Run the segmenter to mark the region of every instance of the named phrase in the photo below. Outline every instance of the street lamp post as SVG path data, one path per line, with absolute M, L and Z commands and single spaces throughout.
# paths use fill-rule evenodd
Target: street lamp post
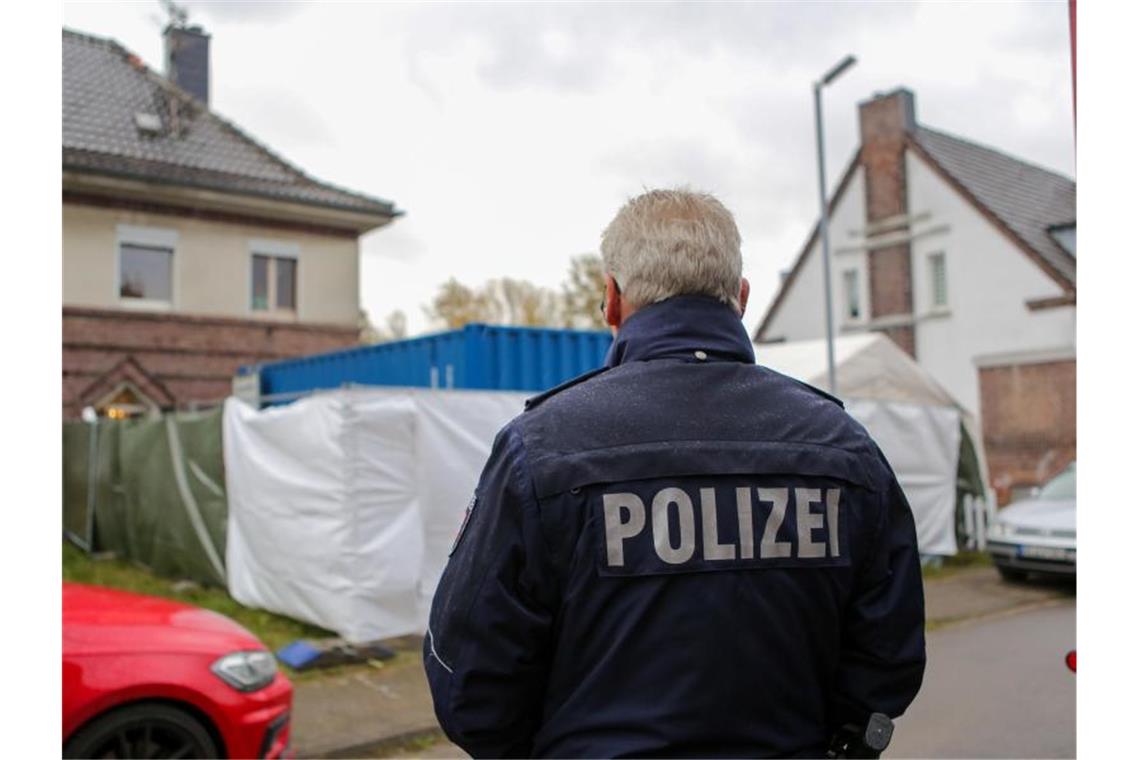
M 829 213 L 826 188 L 826 180 L 822 117 L 821 90 L 840 76 L 847 69 L 857 61 L 854 56 L 848 55 L 825 74 L 820 81 L 813 83 L 820 206 L 821 210 L 819 228 L 823 259 L 826 324 L 829 393 L 836 394 L 836 386 L 834 348 L 832 291 L 830 268 L 829 223 Z

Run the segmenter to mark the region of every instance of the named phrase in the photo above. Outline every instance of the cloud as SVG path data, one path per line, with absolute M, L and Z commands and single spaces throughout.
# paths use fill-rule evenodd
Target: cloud
M 384 227 L 369 234 L 362 238 L 361 249 L 364 257 L 378 261 L 397 261 L 407 264 L 412 264 L 421 260 L 430 252 L 414 218 L 401 217 Z
M 602 154 L 597 161 L 597 170 L 617 177 L 621 186 L 639 192 L 643 188 L 669 187 L 683 185 L 716 193 L 737 192 L 756 185 L 756 178 L 750 174 L 751 162 L 742 160 L 738 152 L 711 144 L 695 136 L 685 138 L 657 139 L 651 138 L 626 144 Z
M 480 51 L 475 70 L 480 80 L 493 88 L 511 90 L 536 86 L 574 92 L 592 92 L 602 87 L 609 60 L 609 53 L 599 35 L 579 23 L 582 9 L 571 5 L 543 4 L 472 4 L 455 6 L 424 5 L 410 20 L 407 48 L 410 65 L 417 70 L 420 57 L 454 49 L 458 44 L 473 44 Z M 607 6 L 595 5 L 600 10 Z
M 503 89 L 541 88 L 569 92 L 594 92 L 604 87 L 628 50 L 642 50 L 662 61 L 723 55 L 751 62 L 762 61 L 783 70 L 804 66 L 812 70 L 826 64 L 826 55 L 816 60 L 818 51 L 840 46 L 844 38 L 851 39 L 853 27 L 904 23 L 914 12 L 910 4 L 797 3 L 616 3 L 428 5 L 413 17 L 408 50 L 412 57 L 450 47 L 457 38 L 478 41 L 484 53 L 476 71 L 482 80 L 492 87 Z M 810 47 L 803 44 L 805 37 L 812 40 Z
M 251 120 L 251 125 L 272 125 L 272 131 L 281 141 L 295 146 L 333 142 L 334 135 L 320 113 L 305 100 L 296 97 L 296 93 L 283 87 L 260 85 L 255 87 L 234 86 L 230 94 L 235 99 L 241 101 L 246 118 Z M 268 133 L 269 129 L 260 129 L 257 133 Z
M 226 0 L 222 2 L 215 0 L 189 0 L 184 3 L 176 3 L 189 11 L 190 22 L 195 23 L 201 15 L 210 21 L 222 23 L 273 23 L 285 21 L 303 8 L 306 3 L 291 1 L 276 2 L 271 0 Z

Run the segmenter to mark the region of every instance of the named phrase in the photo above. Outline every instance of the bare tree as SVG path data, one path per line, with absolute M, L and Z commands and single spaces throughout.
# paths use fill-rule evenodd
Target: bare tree
M 369 345 L 383 342 L 383 337 L 379 329 L 372 323 L 367 310 L 361 308 L 358 319 L 359 343 L 363 345 Z
M 559 298 L 555 292 L 537 285 L 528 281 L 504 277 L 487 283 L 482 291 L 498 304 L 503 323 L 522 326 L 554 326 L 559 324 Z
M 430 306 L 424 308 L 427 317 L 449 329 L 456 329 L 473 322 L 498 322 L 500 309 L 495 299 L 484 290 L 475 290 L 461 283 L 453 277 L 442 284 Z
M 599 306 L 604 298 L 605 282 L 602 260 L 597 254 L 587 253 L 572 257 L 567 278 L 562 284 L 561 293 L 563 324 L 567 327 L 583 329 L 603 329 L 607 326 Z
M 394 310 L 385 319 L 384 326 L 378 327 L 372 323 L 366 310 L 361 309 L 359 323 L 360 333 L 359 340 L 361 344 L 366 345 L 389 342 L 407 337 L 406 315 L 400 310 Z
M 391 340 L 401 340 L 407 337 L 407 318 L 405 313 L 401 310 L 395 310 L 388 315 L 385 321 L 385 326 L 388 334 Z
M 504 277 L 487 281 L 482 287 L 474 288 L 459 282 L 453 277 L 442 284 L 431 305 L 423 309 L 429 318 L 449 329 L 456 329 L 473 322 L 528 326 L 567 327 L 581 329 L 604 329 L 606 325 L 599 306 L 604 296 L 604 277 L 602 260 L 597 254 L 586 253 L 571 257 L 567 278 L 557 291 L 540 286 L 526 280 Z

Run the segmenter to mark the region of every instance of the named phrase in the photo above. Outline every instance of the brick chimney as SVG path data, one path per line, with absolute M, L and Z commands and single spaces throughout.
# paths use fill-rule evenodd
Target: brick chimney
M 187 26 L 171 24 L 164 31 L 166 77 L 205 105 L 209 105 L 209 52 L 210 36 L 199 26 Z
M 880 329 L 912 356 L 916 356 L 913 314 L 911 247 L 909 241 L 877 245 L 877 239 L 909 232 L 909 217 L 905 155 L 905 138 L 916 126 L 913 93 L 903 87 L 880 95 L 858 105 L 861 140 L 860 160 L 864 173 L 871 320 L 888 323 Z

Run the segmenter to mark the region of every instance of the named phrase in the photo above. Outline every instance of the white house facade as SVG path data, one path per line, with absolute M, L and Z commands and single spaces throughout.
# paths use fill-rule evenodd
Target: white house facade
M 160 75 L 115 41 L 63 29 L 62 88 L 63 409 L 65 417 L 76 417 L 87 407 L 109 416 L 218 403 L 229 394 L 234 373 L 242 365 L 354 346 L 359 336 L 359 237 L 401 216 L 393 203 L 313 179 L 209 108 L 209 35 L 197 27 L 171 26 L 166 29 L 167 73 Z
M 1075 184 L 1071 179 L 973 143 L 916 124 L 913 96 L 908 90 L 897 90 L 860 104 L 861 144 L 832 199 L 829 229 L 832 248 L 831 284 L 835 334 L 873 330 L 887 333 L 954 395 L 960 404 L 981 420 L 992 482 L 1000 490 L 1039 483 L 1075 457 L 1075 330 L 1076 308 Z M 758 344 L 819 338 L 824 335 L 822 258 L 814 231 L 769 307 L 755 335 Z M 763 345 L 758 346 L 758 361 L 763 364 Z

